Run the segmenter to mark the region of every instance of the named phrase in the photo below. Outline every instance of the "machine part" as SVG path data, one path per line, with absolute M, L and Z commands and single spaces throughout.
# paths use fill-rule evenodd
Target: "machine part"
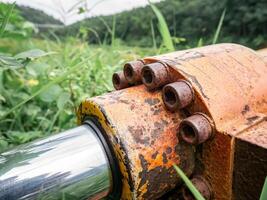
M 167 111 L 164 107 L 161 97 L 161 91 L 149 92 L 144 85 L 139 86 L 131 87 L 125 90 L 115 91 L 101 96 L 88 99 L 82 102 L 78 111 L 79 123 L 82 123 L 86 116 L 95 116 L 101 124 L 104 129 L 113 148 L 122 174 L 122 195 L 121 199 L 126 200 L 139 199 L 137 200 L 148 199 L 157 199 L 180 184 L 181 181 L 173 167 L 173 164 L 177 164 L 189 177 L 194 169 L 194 147 L 186 143 L 179 141 L 176 135 L 177 126 L 184 117 L 181 113 L 172 113 Z
M 186 143 L 197 145 L 202 143 L 208 140 L 212 135 L 212 127 L 208 118 L 208 117 L 203 114 L 199 113 L 197 113 L 185 119 L 180 123 L 179 130 L 179 135 Z
M 88 99 L 82 102 L 78 110 L 78 123 L 82 124 L 92 117 L 98 121 L 103 129 L 102 135 L 110 151 L 114 152 L 114 157 L 106 153 L 108 159 L 116 158 L 120 172 L 118 174 L 112 170 L 112 191 L 117 184 L 113 181 L 117 178 L 121 180 L 121 200 L 135 200 L 156 199 L 164 196 L 169 192 L 180 186 L 181 182 L 172 165 L 177 164 L 189 177 L 193 174 L 200 174 L 210 183 L 212 190 L 209 190 L 214 199 L 229 200 L 258 199 L 267 171 L 266 151 L 267 147 L 266 131 L 267 107 L 267 52 L 259 53 L 240 45 L 232 44 L 219 44 L 156 56 L 141 59 L 145 65 L 142 69 L 142 80 L 144 84 L 112 92 L 101 96 Z M 185 109 L 169 112 L 164 105 L 159 88 L 167 84 L 176 82 L 182 80 L 189 82 L 194 95 L 194 100 Z M 189 138 L 189 143 L 202 144 L 197 146 L 189 144 L 177 136 L 177 127 L 180 127 L 182 134 Z M 104 196 L 101 192 L 95 199 Z M 189 137 L 186 136 L 187 129 L 189 129 Z M 212 138 L 203 143 L 210 135 Z M 121 173 L 121 179 L 116 177 Z M 112 169 L 112 162 L 108 163 Z
M 212 190 L 210 185 L 206 179 L 205 181 L 205 178 L 201 176 L 194 176 L 191 180 L 192 183 L 204 198 L 206 200 L 211 200 L 213 197 Z M 186 200 L 193 200 L 195 199 L 191 192 L 190 191 L 187 186 L 184 186 L 182 190 L 183 199 Z
M 100 199 L 107 196 L 116 186 L 113 185 L 113 176 L 106 151 L 108 149 L 103 147 L 102 143 L 98 137 L 100 131 L 94 126 L 92 122 L 88 121 L 88 123 L 64 132 L 24 145 L 18 147 L 0 155 L 0 200 L 53 199 L 60 199 L 64 198 L 81 200 L 82 199 Z
M 250 128 L 236 137 L 235 143 L 234 168 L 233 185 L 234 199 L 259 199 L 267 174 L 267 132 L 266 134 L 267 126 L 267 117 L 265 120 L 255 126 Z
M 235 44 L 217 44 L 209 46 L 164 54 L 156 56 L 143 58 L 144 64 L 150 66 L 154 64 L 161 63 L 165 66 L 164 70 L 159 71 L 164 77 L 168 77 L 165 83 L 159 85 L 155 84 L 150 88 L 154 91 L 159 87 L 182 79 L 188 81 L 192 86 L 195 96 L 194 102 L 185 109 L 178 111 L 189 116 L 197 112 L 204 114 L 211 119 L 214 130 L 214 137 L 201 145 L 201 166 L 203 166 L 203 176 L 211 183 L 213 190 L 215 199 L 229 200 L 233 198 L 240 199 L 234 195 L 233 182 L 235 165 L 234 161 L 239 154 L 235 154 L 237 137 L 242 135 L 250 128 L 257 125 L 266 119 L 267 109 L 267 51 L 263 51 L 257 52 L 243 46 Z M 152 82 L 153 78 L 151 70 L 147 69 L 147 82 Z M 262 172 L 253 169 L 255 177 L 267 174 L 266 170 Z M 254 191 L 262 189 L 258 184 L 252 184 L 258 187 Z M 267 149 L 263 146 L 259 146 L 262 150 Z M 180 121 L 176 124 L 179 128 Z M 264 165 L 263 159 L 260 165 Z M 146 81 L 142 82 L 147 86 Z M 145 66 L 142 71 L 145 71 Z M 253 141 L 249 140 L 249 143 Z
M 129 87 L 130 85 L 127 80 L 126 80 L 123 72 L 121 71 L 119 72 L 115 72 L 112 77 L 112 80 L 114 88 L 117 90 L 123 89 Z
M 127 81 L 131 84 L 137 85 L 142 83 L 141 73 L 142 67 L 143 69 L 144 64 L 142 60 L 135 60 L 137 61 L 132 61 L 125 64 L 123 69 L 124 75 Z
M 187 81 L 179 80 L 179 81 L 172 83 L 169 84 L 163 87 L 162 95 L 163 99 L 163 101 L 167 109 L 171 111 L 176 111 L 179 109 L 185 108 L 186 107 L 192 103 L 194 98 L 194 93 L 191 86 Z
M 173 82 L 181 79 L 186 80 L 191 83 L 194 90 L 195 98 L 193 104 L 186 108 L 186 112 L 190 115 L 196 112 L 200 112 L 206 114 L 212 121 L 214 125 L 214 137 L 206 142 L 201 147 L 201 166 L 203 166 L 203 176 L 209 181 L 212 186 L 215 199 L 229 200 L 234 198 L 238 199 L 242 199 L 242 197 L 235 196 L 233 184 L 239 182 L 246 182 L 240 179 L 233 182 L 236 173 L 232 171 L 238 167 L 234 161 L 239 154 L 235 154 L 237 137 L 244 134 L 250 128 L 262 122 L 266 118 L 267 112 L 267 66 L 266 51 L 257 52 L 243 46 L 235 44 L 217 44 L 208 46 L 170 53 L 162 55 L 144 58 L 145 63 L 161 62 L 168 66 L 170 74 L 173 78 Z M 255 186 L 254 191 L 260 191 L 262 187 L 255 179 L 250 179 L 250 185 Z M 267 173 L 264 167 L 264 171 L 254 170 L 254 177 L 259 177 Z M 263 166 L 266 162 L 262 159 L 259 165 Z M 260 146 L 263 152 L 267 147 Z
M 150 90 L 156 89 L 168 83 L 169 83 L 170 79 L 168 71 L 166 66 L 163 64 L 159 62 L 155 62 L 144 66 L 141 73 L 142 77 L 142 81 L 145 86 Z

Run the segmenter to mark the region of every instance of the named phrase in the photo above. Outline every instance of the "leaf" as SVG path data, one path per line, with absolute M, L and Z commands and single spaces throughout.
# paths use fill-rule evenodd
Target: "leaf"
M 44 102 L 52 102 L 56 100 L 58 98 L 62 91 L 62 89 L 59 85 L 55 84 L 53 85 L 47 89 L 45 90 L 39 95 L 40 99 Z
M 44 74 L 49 67 L 49 65 L 45 63 L 39 63 L 33 62 L 35 63 L 30 63 L 30 64 L 26 66 L 26 70 L 29 75 L 36 77 Z
M 267 198 L 267 176 L 265 179 L 265 182 L 263 186 L 260 198 L 260 200 L 266 200 Z
M 48 55 L 55 54 L 55 52 L 46 52 L 42 50 L 38 49 L 35 49 L 27 51 L 17 54 L 18 55 L 15 55 L 16 60 L 17 59 L 28 59 L 33 60 L 37 58 L 43 57 Z
M 203 38 L 200 38 L 198 42 L 197 47 L 202 47 L 203 45 Z
M 171 35 L 169 31 L 169 29 L 165 19 L 159 9 L 154 5 L 150 2 L 149 2 L 152 9 L 156 16 L 158 20 L 158 28 L 163 40 L 163 43 L 167 49 L 173 51 L 175 50 Z
M 23 67 L 23 65 L 15 59 L 15 58 L 8 55 L 0 54 L 0 68 L 2 65 L 2 67 L 4 66 L 10 68 L 18 68 Z
M 174 165 L 174 167 L 178 174 L 184 182 L 193 195 L 197 200 L 205 200 L 204 198 L 192 183 L 187 177 L 184 173 L 178 166 Z
M 0 37 L 2 37 L 5 30 L 6 26 L 8 23 L 11 15 L 15 6 L 15 3 L 12 3 L 8 8 L 7 12 L 3 19 L 3 21 L 0 27 Z
M 221 31 L 222 26 L 224 19 L 226 11 L 226 9 L 224 9 L 221 15 L 218 26 L 217 27 L 213 40 L 212 44 L 216 44 L 220 33 Z
M 57 100 L 57 106 L 59 110 L 62 110 L 66 104 L 70 99 L 70 94 L 66 92 L 62 93 L 61 94 Z
M 42 132 L 38 131 L 21 132 L 19 131 L 12 131 L 7 134 L 7 135 L 9 139 L 13 143 L 22 144 L 33 140 L 40 137 L 42 134 Z
M 4 98 L 5 97 L 0 94 L 0 102 L 3 101 L 1 102 L 6 102 L 6 99 Z

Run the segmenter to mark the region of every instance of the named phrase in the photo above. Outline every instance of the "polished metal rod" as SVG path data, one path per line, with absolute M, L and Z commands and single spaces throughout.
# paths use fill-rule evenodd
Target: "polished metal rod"
M 89 125 L 85 124 L 76 128 L 21 146 L 7 152 L 0 154 L 0 200 L 24 200 L 47 199 L 51 200 L 70 199 L 74 200 L 91 199 L 100 199 L 107 196 L 112 186 L 112 175 L 108 159 L 101 143 L 96 134 L 95 127 L 93 128 Z

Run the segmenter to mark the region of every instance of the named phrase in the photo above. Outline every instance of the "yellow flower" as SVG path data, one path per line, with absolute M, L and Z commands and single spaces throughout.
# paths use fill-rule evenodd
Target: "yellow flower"
M 31 86 L 35 86 L 39 84 L 39 81 L 35 79 L 31 79 L 27 81 L 27 85 Z

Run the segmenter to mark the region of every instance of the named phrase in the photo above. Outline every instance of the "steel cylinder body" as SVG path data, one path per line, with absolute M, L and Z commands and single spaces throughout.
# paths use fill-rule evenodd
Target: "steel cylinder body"
M 39 140 L 19 147 L 0 155 L 0 200 L 51 199 L 100 199 L 107 196 L 112 186 L 112 176 L 108 159 L 94 128 L 86 124 L 52 136 L 45 139 Z

